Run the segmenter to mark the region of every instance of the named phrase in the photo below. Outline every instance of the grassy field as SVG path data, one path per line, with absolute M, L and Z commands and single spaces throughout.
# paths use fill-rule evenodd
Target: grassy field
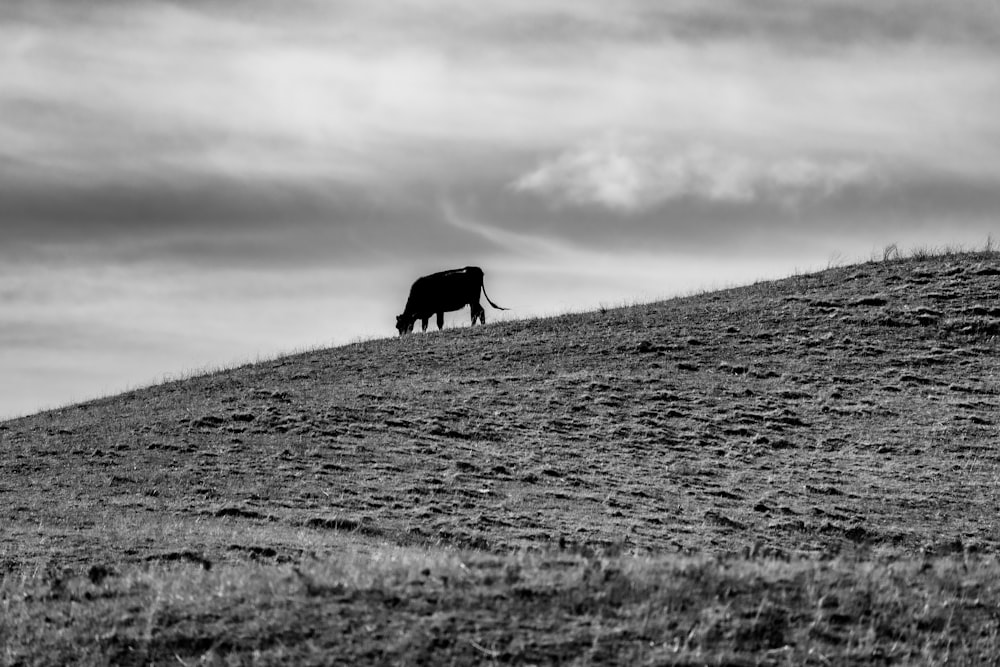
M 1000 255 L 987 252 L 919 256 L 866 263 L 653 304 L 375 341 L 296 355 L 162 385 L 0 424 L 0 664 L 726 664 L 977 663 L 1000 655 L 1000 452 L 997 447 L 1000 412 Z

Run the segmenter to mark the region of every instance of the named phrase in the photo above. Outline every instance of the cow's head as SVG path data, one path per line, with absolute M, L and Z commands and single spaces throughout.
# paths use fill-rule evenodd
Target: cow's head
M 416 321 L 416 316 L 403 313 L 405 314 L 398 315 L 396 319 L 396 327 L 399 334 L 401 336 L 407 333 L 412 333 L 414 325 Z

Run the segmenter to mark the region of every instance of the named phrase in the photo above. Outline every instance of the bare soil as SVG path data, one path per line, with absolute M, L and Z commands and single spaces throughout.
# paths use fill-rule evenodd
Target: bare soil
M 511 559 L 534 553 L 609 566 L 609 559 L 675 557 L 880 564 L 938 558 L 991 560 L 1000 552 L 1000 450 L 997 446 L 1000 414 L 1000 259 L 986 252 L 870 263 L 647 305 L 407 336 L 320 350 L 158 386 L 0 424 L 0 574 L 18 582 L 102 581 L 149 567 L 287 567 L 395 545 Z M 566 662 L 586 652 L 545 654 L 537 640 L 526 654 L 463 643 L 470 660 L 527 663 Z M 710 660 L 776 661 L 786 635 L 741 649 L 731 642 Z M 351 617 L 356 624 L 386 601 L 368 601 Z M 588 653 L 590 662 L 615 662 L 615 657 Z M 635 653 L 655 662 L 674 661 L 655 653 Z M 381 662 L 378 651 L 351 662 Z M 701 652 L 684 660 L 711 661 Z M 546 633 L 560 628 L 552 616 Z

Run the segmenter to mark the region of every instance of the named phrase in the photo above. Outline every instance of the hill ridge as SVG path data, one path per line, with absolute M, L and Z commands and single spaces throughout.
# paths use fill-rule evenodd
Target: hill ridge
M 795 273 L 785 278 L 759 280 L 752 283 L 698 291 L 665 299 L 609 307 L 602 305 L 586 311 L 490 322 L 486 328 L 513 327 L 549 321 L 584 319 L 613 311 L 629 311 L 691 300 L 718 300 L 728 294 L 788 283 L 805 284 L 828 274 L 832 275 L 873 266 L 885 265 L 891 271 L 921 264 L 944 262 L 952 266 L 947 270 L 956 274 L 967 270 L 976 276 L 997 276 L 1000 270 L 994 266 L 998 252 L 990 250 L 982 251 L 956 252 L 949 251 L 940 255 L 922 254 L 912 257 L 900 257 L 879 262 L 875 260 L 831 267 L 813 272 Z M 280 354 L 275 357 L 251 362 L 242 362 L 213 368 L 195 369 L 161 381 L 111 394 L 42 410 L 36 413 L 9 418 L 0 423 L 31 419 L 43 414 L 58 413 L 84 406 L 97 406 L 118 401 L 160 388 L 241 371 L 253 367 L 292 363 L 296 359 L 314 355 L 361 348 L 371 345 L 378 347 L 399 340 L 394 336 L 354 341 L 329 347 L 317 347 Z M 992 319 L 1000 319 L 1000 306 L 971 306 L 965 314 L 969 316 L 965 322 L 955 322 L 954 326 L 986 327 L 985 333 L 992 334 Z M 834 308 L 855 305 L 889 305 L 886 295 L 858 296 L 858 303 L 816 302 L 817 307 Z M 474 332 L 473 327 L 450 327 L 442 331 L 431 330 L 416 335 L 446 336 Z M 927 275 L 917 269 L 908 283 L 912 285 L 929 282 Z M 944 301 L 957 296 L 931 292 L 926 295 L 933 300 Z M 917 314 L 927 320 L 936 319 L 934 308 L 929 312 Z M 854 274 L 857 279 L 863 274 Z

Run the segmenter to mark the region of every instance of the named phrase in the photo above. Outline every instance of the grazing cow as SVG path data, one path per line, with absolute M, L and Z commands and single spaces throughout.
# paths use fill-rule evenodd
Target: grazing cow
M 418 278 L 413 284 L 403 313 L 396 317 L 396 327 L 400 335 L 412 332 L 416 321 L 422 320 L 422 330 L 427 331 L 429 317 L 436 313 L 438 329 L 443 328 L 445 312 L 460 310 L 468 304 L 471 308 L 471 324 L 475 324 L 477 319 L 485 325 L 485 310 L 479 303 L 480 290 L 490 305 L 497 310 L 506 310 L 491 301 L 485 291 L 483 271 L 478 267 L 469 267 L 441 272 Z

